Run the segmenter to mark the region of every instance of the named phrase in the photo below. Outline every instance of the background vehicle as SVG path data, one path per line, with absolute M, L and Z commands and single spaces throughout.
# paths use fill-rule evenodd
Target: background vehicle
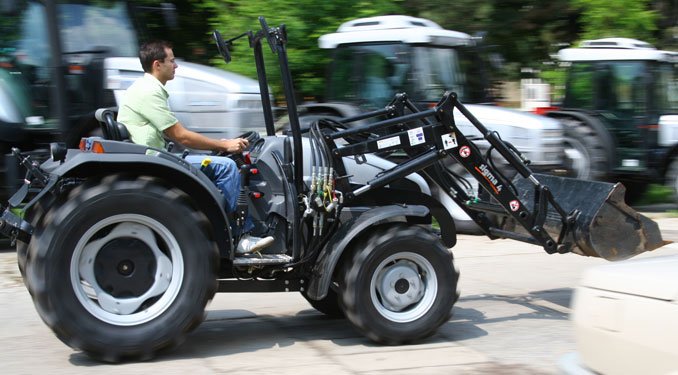
M 571 318 L 574 328 L 578 352 L 569 354 L 560 360 L 560 367 L 563 373 L 572 374 L 592 373 L 609 374 L 638 373 L 655 374 L 668 374 L 678 371 L 678 348 L 672 344 L 678 335 L 678 326 L 674 323 L 678 317 L 678 276 L 675 271 L 678 266 L 678 255 L 639 258 L 617 263 L 597 266 L 586 271 L 573 296 Z
M 0 23 L 0 199 L 5 200 L 21 183 L 24 173 L 9 153 L 11 145 L 27 150 L 47 148 L 50 142 L 61 141 L 74 148 L 82 136 L 98 133 L 99 126 L 93 115 L 96 108 L 117 106 L 123 91 L 137 78 L 143 74 L 138 58 L 139 39 L 142 34 L 137 17 L 150 14 L 173 16 L 173 6 L 165 4 L 156 9 L 134 7 L 124 1 L 19 1 L 1 0 L 0 5 L 2 16 Z M 171 96 L 170 103 L 179 120 L 194 130 L 216 137 L 238 134 L 248 127 L 253 130 L 264 130 L 259 89 L 257 81 L 218 69 L 180 61 L 176 79 L 167 86 Z
M 321 116 L 347 117 L 386 106 L 396 92 L 406 92 L 411 100 L 420 108 L 431 108 L 445 91 L 454 91 L 472 114 L 490 129 L 499 132 L 503 138 L 520 150 L 531 163 L 531 167 L 536 171 L 562 173 L 566 163 L 562 141 L 562 126 L 556 121 L 546 121 L 538 116 L 487 104 L 493 102 L 488 64 L 476 44 L 476 40 L 469 35 L 458 31 L 445 30 L 430 20 L 406 16 L 381 16 L 353 20 L 340 25 L 336 33 L 324 35 L 319 38 L 319 47 L 332 51 L 332 61 L 328 67 L 325 103 L 306 103 L 301 106 L 301 117 L 302 125 Z M 458 116 L 457 125 L 467 136 L 478 139 L 479 148 L 487 147 L 477 129 L 462 116 Z
M 302 136 L 286 52 L 287 35 L 284 26 L 272 28 L 260 17 L 261 29 L 225 41 L 217 31 L 214 35 L 221 54 L 229 61 L 229 44 L 245 36 L 254 50 L 263 103 L 269 98 L 261 44 L 265 40 L 278 56 L 291 126 L 289 134 L 276 136 L 271 105 L 263 107 L 267 133 L 263 138 L 252 132 L 249 154 L 232 156 L 240 167 L 243 190 L 235 213 L 226 214 L 223 196 L 206 175 L 175 154 L 123 141 L 124 125 L 116 123 L 110 109 L 96 112 L 107 138 L 91 137 L 81 139 L 79 150 L 52 146 L 51 159 L 38 166 L 29 156 L 13 150 L 29 171 L 29 179 L 9 201 L 0 220 L 0 232 L 16 240 L 18 265 L 40 316 L 63 342 L 103 361 L 150 358 L 161 350 L 177 345 L 203 319 L 205 306 L 215 292 L 301 292 L 314 308 L 328 315 L 345 316 L 356 329 L 375 342 L 393 345 L 417 341 L 433 334 L 450 316 L 458 295 L 458 274 L 450 248 L 456 244 L 456 228 L 442 196 L 463 208 L 490 238 L 509 238 L 540 245 L 549 254 L 575 253 L 614 260 L 629 257 L 664 245 L 656 224 L 624 204 L 624 186 L 535 174 L 526 165 L 519 151 L 486 128 L 448 91 L 432 109 L 420 110 L 402 94 L 393 99 L 394 112 L 379 110 L 353 118 L 318 120 Z M 454 107 L 466 118 L 517 173 L 511 181 L 455 126 Z M 255 225 L 254 235 L 275 235 L 276 242 L 260 254 L 235 255 L 240 225 L 249 212 Z M 485 193 L 471 197 L 441 161 L 453 157 L 478 183 Z M 398 165 L 373 154 L 401 149 L 409 158 Z M 363 125 L 348 127 L 345 123 L 374 118 Z M 439 222 L 440 232 L 432 230 L 433 217 Z
M 454 91 L 472 114 L 491 130 L 499 132 L 503 139 L 515 146 L 530 162 L 531 168 L 537 171 L 561 175 L 572 173 L 563 148 L 563 127 L 556 121 L 547 121 L 542 117 L 489 104 L 493 101 L 488 65 L 474 38 L 462 32 L 442 29 L 438 24 L 426 19 L 392 15 L 357 19 L 341 24 L 336 33 L 323 35 L 319 39 L 319 46 L 332 52 L 331 62 L 328 66 L 325 101 L 321 103 L 305 103 L 300 106 L 300 119 L 302 128 L 321 117 L 348 117 L 386 106 L 396 92 L 405 92 L 418 108 L 425 109 L 433 107 L 446 90 Z M 458 128 L 484 151 L 490 148 L 480 132 L 464 117 L 457 113 L 456 120 Z M 462 232 L 479 234 L 479 228 L 463 210 L 448 202 L 457 226 Z M 451 159 L 445 162 L 454 173 L 462 174 L 467 173 Z M 402 154 L 394 153 L 387 157 L 395 161 L 401 161 Z M 477 189 L 475 181 L 470 177 L 471 189 Z
M 621 38 L 607 38 L 585 41 L 577 48 L 569 48 L 559 51 L 558 58 L 567 68 L 567 80 L 564 100 L 559 109 L 547 112 L 547 116 L 557 119 L 566 126 L 566 138 L 569 146 L 581 156 L 580 178 L 623 182 L 632 199 L 640 196 L 650 182 L 659 183 L 664 181 L 675 188 L 678 174 L 678 52 L 658 50 L 643 41 Z

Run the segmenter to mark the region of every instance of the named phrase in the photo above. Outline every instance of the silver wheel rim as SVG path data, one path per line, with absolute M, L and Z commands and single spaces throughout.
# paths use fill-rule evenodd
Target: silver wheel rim
M 427 313 L 433 305 L 438 291 L 438 285 L 435 271 L 431 263 L 421 255 L 409 252 L 401 252 L 390 256 L 381 262 L 373 274 L 370 284 L 371 301 L 379 313 L 388 320 L 399 323 L 404 323 L 417 320 Z
M 87 230 L 76 245 L 70 265 L 70 281 L 76 297 L 89 313 L 100 320 L 113 325 L 124 326 L 138 325 L 152 320 L 167 310 L 174 302 L 182 285 L 184 270 L 183 258 L 179 244 L 170 231 L 162 224 L 147 216 L 132 214 L 123 214 L 109 217 L 98 222 Z M 104 290 L 97 280 L 96 258 L 104 246 L 114 239 L 129 238 L 140 241 L 148 247 L 155 263 L 155 271 L 152 277 L 152 283 L 141 295 L 130 297 L 116 297 Z M 113 227 L 110 231 L 102 237 L 100 231 Z
M 589 153 L 583 143 L 578 140 L 571 137 L 565 137 L 563 140 L 565 144 L 565 156 L 572 168 L 576 173 L 575 178 L 582 179 L 591 179 L 591 158 Z

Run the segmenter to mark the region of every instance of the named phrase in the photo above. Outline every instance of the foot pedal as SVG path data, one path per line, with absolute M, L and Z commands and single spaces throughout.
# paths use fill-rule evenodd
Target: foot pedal
M 254 255 L 236 257 L 233 261 L 235 266 L 260 266 L 277 265 L 281 265 L 292 262 L 293 258 L 291 256 L 284 254 L 252 254 Z

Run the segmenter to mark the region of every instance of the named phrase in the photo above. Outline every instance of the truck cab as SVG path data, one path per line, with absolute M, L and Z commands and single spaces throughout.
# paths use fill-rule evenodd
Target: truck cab
M 60 141 L 73 148 L 83 136 L 100 134 L 99 125 L 93 116 L 97 108 L 118 106 L 126 88 L 144 73 L 138 59 L 139 41 L 149 32 L 141 27 L 140 15 L 158 18 L 156 24 L 164 24 L 160 16 L 173 12 L 172 5 L 162 4 L 158 7 L 139 7 L 121 0 L 93 1 L 58 1 L 0 0 L 0 136 L 0 198 L 5 199 L 21 182 L 23 173 L 9 153 L 10 147 L 18 147 L 24 150 L 45 149 L 51 142 Z M 180 121 L 189 128 L 212 137 L 233 137 L 247 130 L 263 131 L 264 124 L 257 81 L 233 73 L 202 65 L 179 61 L 176 78 L 167 85 L 170 96 L 170 106 Z
M 664 181 L 675 187 L 678 176 L 678 99 L 678 52 L 658 50 L 647 42 L 626 38 L 605 38 L 584 41 L 577 47 L 562 49 L 558 54 L 558 58 L 567 71 L 565 96 L 559 108 L 546 114 L 567 124 L 567 138 L 576 150 L 587 157 L 591 179 L 621 181 L 638 196 L 649 183 L 660 183 Z
M 356 112 L 372 110 L 386 106 L 396 92 L 406 92 L 411 100 L 421 108 L 431 108 L 445 91 L 453 91 L 474 115 L 489 128 L 500 132 L 503 138 L 514 145 L 531 160 L 533 169 L 546 172 L 562 171 L 566 164 L 562 143 L 562 127 L 558 122 L 531 114 L 488 104 L 493 101 L 490 88 L 487 65 L 476 44 L 476 39 L 465 33 L 445 29 L 430 20 L 406 16 L 393 15 L 357 19 L 344 23 L 333 33 L 321 36 L 318 43 L 321 48 L 331 50 L 332 57 L 328 72 L 326 103 L 309 105 L 304 108 L 310 113 L 321 111 L 336 112 L 350 116 L 349 108 Z M 480 133 L 462 116 L 455 116 L 459 121 L 458 127 L 468 136 L 480 138 Z

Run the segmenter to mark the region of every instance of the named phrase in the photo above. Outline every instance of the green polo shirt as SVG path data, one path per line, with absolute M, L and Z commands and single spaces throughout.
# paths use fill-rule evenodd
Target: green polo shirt
M 118 113 L 117 121 L 123 123 L 127 128 L 133 142 L 156 148 L 165 148 L 165 141 L 162 134 L 164 130 L 179 122 L 169 108 L 168 103 L 169 94 L 163 84 L 150 74 L 145 73 L 143 77 L 137 80 L 127 89 Z

